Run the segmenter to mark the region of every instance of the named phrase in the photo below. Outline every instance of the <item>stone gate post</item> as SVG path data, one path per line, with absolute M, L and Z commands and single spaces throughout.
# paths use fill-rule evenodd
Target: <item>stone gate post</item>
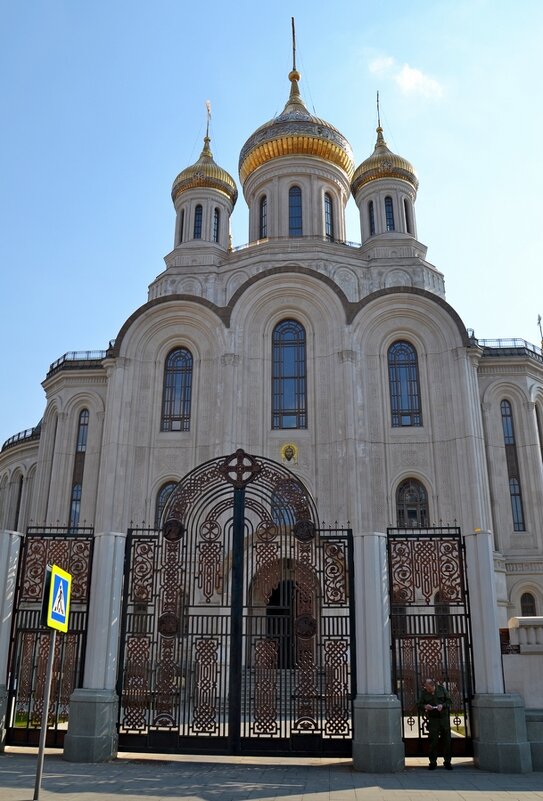
M 76 762 L 100 762 L 114 758 L 117 752 L 117 723 L 118 697 L 115 690 L 117 680 L 125 541 L 126 533 L 107 532 L 95 535 L 83 687 L 75 690 L 70 699 L 69 725 L 64 744 L 64 759 Z
M 9 650 L 12 620 L 14 609 L 18 565 L 20 550 L 23 534 L 17 531 L 1 530 L 0 535 L 0 587 L 5 588 L 4 592 L 0 594 L 0 751 L 4 751 L 7 723 L 6 719 L 8 694 L 7 681 Z
M 491 532 L 479 530 L 465 535 L 467 576 L 468 580 L 472 629 L 475 690 L 473 702 L 474 756 L 476 764 L 482 769 L 495 772 L 512 773 L 524 773 L 532 770 L 530 745 L 527 739 L 526 720 L 523 700 L 520 695 L 505 693 L 500 647 Z
M 357 696 L 354 701 L 353 764 L 356 770 L 386 774 L 403 769 L 405 752 L 402 739 L 400 702 L 396 695 L 392 694 L 388 574 L 386 547 L 386 534 L 377 532 L 354 533 L 354 564 Z

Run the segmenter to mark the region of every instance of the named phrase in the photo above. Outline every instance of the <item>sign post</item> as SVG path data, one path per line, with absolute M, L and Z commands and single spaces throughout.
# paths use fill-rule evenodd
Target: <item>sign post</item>
M 44 696 L 36 775 L 33 801 L 39 801 L 39 797 L 43 770 L 44 754 L 48 723 L 48 716 L 57 630 L 66 633 L 68 629 L 68 621 L 72 576 L 54 564 L 46 568 L 45 586 L 42 607 L 42 624 L 48 626 L 51 630 L 49 650 L 44 687 Z

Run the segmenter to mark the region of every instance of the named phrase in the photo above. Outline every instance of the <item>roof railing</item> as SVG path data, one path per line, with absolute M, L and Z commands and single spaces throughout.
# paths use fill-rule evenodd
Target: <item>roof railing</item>
M 49 376 L 61 369 L 79 369 L 94 368 L 100 365 L 96 364 L 102 361 L 106 355 L 106 351 L 102 350 L 96 350 L 94 351 L 78 351 L 68 352 L 64 354 L 51 364 L 48 371 L 47 376 Z
M 16 434 L 7 439 L 2 445 L 1 452 L 3 452 L 16 445 L 25 441 L 36 440 L 40 438 L 41 432 L 41 422 L 38 425 L 30 429 L 27 429 Z
M 311 242 L 325 242 L 325 243 L 341 245 L 353 248 L 361 248 L 361 243 L 341 239 L 333 237 L 316 235 L 307 235 L 292 237 L 284 236 L 264 237 L 239 246 L 231 248 L 229 252 L 238 252 L 267 243 L 280 241 L 281 242 L 287 242 L 291 243 L 302 242 L 306 243 Z

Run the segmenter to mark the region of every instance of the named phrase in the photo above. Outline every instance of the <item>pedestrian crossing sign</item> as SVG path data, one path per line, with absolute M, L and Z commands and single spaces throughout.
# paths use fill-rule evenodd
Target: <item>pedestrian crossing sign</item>
M 72 576 L 68 573 L 56 565 L 52 565 L 51 570 L 49 594 L 47 606 L 46 622 L 47 626 L 63 632 L 67 632 L 71 590 Z

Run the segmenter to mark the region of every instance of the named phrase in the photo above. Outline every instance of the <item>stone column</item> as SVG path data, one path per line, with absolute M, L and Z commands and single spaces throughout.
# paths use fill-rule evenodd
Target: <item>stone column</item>
M 390 773 L 403 769 L 405 756 L 401 727 L 401 705 L 396 695 L 392 694 L 388 576 L 386 552 L 386 534 L 372 532 L 354 535 L 354 552 L 357 694 L 354 702 L 353 741 L 353 766 L 358 770 L 375 773 Z
M 0 596 L 0 752 L 4 750 L 7 724 L 7 702 L 8 698 L 7 685 L 8 661 L 12 619 L 14 608 L 19 555 L 23 534 L 15 531 L 4 530 L 0 532 L 0 587 L 4 588 Z
M 470 597 L 475 687 L 476 693 L 472 704 L 473 715 L 474 759 L 478 767 L 485 770 L 502 773 L 524 773 L 532 770 L 530 746 L 527 737 L 526 718 L 523 698 L 518 694 L 505 694 L 499 634 L 499 629 L 492 550 L 492 534 L 488 531 L 477 530 L 465 536 L 467 577 Z
M 70 699 L 69 725 L 64 744 L 64 759 L 75 762 L 100 762 L 115 758 L 117 751 L 117 724 L 118 697 L 115 690 L 118 667 L 123 570 L 126 534 L 122 533 L 106 532 L 95 536 L 87 639 L 83 688 L 76 689 Z

